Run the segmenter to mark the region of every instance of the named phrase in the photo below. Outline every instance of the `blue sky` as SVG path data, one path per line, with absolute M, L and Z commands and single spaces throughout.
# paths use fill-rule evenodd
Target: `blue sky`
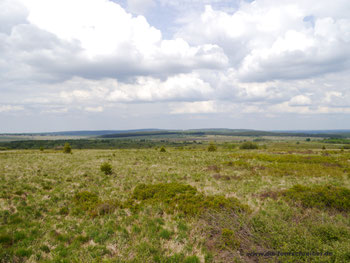
M 0 0 L 0 132 L 30 132 L 72 130 L 158 128 L 178 129 L 219 127 L 223 128 L 280 129 L 350 129 L 350 1 L 345 0 L 293 1 L 258 0 L 254 1 L 203 0 L 183 0 L 177 1 L 155 0 Z

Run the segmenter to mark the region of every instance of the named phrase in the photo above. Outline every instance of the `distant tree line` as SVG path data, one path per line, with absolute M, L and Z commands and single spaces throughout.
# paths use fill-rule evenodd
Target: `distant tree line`
M 4 150 L 7 149 L 53 149 L 62 150 L 65 144 L 68 143 L 74 149 L 111 149 L 115 148 L 124 149 L 131 149 L 129 148 L 138 149 L 149 148 L 165 146 L 173 146 L 171 147 L 191 145 L 194 144 L 192 141 L 187 141 L 175 142 L 163 140 L 147 140 L 143 139 L 139 140 L 125 139 L 75 139 L 77 140 L 71 139 L 73 140 L 28 140 L 22 141 L 0 142 L 0 149 Z

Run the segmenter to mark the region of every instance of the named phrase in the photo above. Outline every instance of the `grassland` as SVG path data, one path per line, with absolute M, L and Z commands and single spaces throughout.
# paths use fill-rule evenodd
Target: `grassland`
M 270 140 L 257 141 L 260 148 L 256 150 L 239 149 L 239 142 L 217 140 L 217 151 L 207 152 L 208 142 L 181 145 L 177 147 L 166 146 L 164 153 L 157 147 L 142 149 L 78 150 L 73 148 L 72 155 L 55 150 L 20 150 L 0 151 L 0 262 L 217 262 L 350 262 L 350 151 L 335 144 L 328 144 L 318 141 Z M 112 172 L 101 172 L 101 164 L 111 164 Z M 268 251 L 297 254 L 272 255 Z M 298 252 L 325 254 L 303 255 Z

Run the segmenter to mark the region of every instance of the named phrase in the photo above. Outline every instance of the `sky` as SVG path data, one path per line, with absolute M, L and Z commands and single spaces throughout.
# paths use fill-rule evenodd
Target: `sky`
M 0 0 L 0 133 L 17 132 L 48 132 L 52 131 L 160 128 L 165 129 L 222 128 L 271 130 L 350 129 L 350 1 L 346 0 L 254 0 L 120 0 Z

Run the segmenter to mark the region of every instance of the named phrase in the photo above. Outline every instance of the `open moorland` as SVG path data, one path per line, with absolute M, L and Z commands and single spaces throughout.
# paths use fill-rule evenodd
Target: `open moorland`
M 278 139 L 257 139 L 251 144 L 225 138 L 213 137 L 208 140 L 175 143 L 162 140 L 149 144 L 145 148 L 126 147 L 122 149 L 76 149 L 73 144 L 72 153 L 65 153 L 60 149 L 16 149 L 0 151 L 0 262 L 254 262 L 350 262 L 350 151 L 344 141 L 300 138 Z M 134 145 L 146 143 L 138 140 Z

